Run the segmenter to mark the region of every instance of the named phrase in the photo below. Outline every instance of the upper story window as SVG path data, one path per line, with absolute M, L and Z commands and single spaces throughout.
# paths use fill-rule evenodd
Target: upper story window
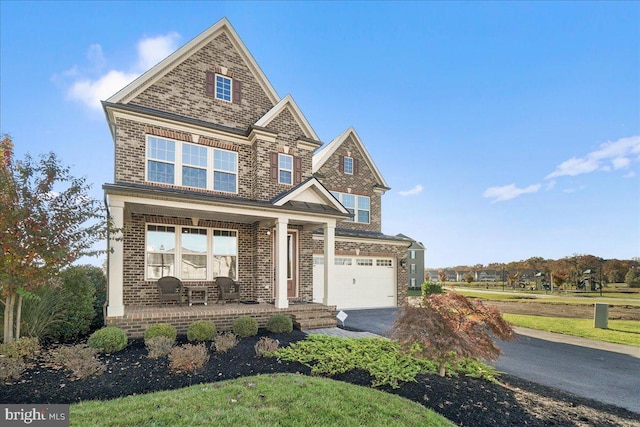
M 409 254 L 410 259 L 415 259 L 416 257 L 416 252 L 415 250 L 411 250 L 410 249 Z
M 281 184 L 286 184 L 291 185 L 293 182 L 293 156 L 288 155 L 284 154 L 278 154 L 278 182 Z
M 157 137 L 148 135 L 147 140 L 147 181 L 152 182 L 199 188 L 237 194 L 238 156 L 236 152 Z
M 353 174 L 354 172 L 354 168 L 353 158 L 344 156 L 344 173 L 347 174 Z
M 354 218 L 345 220 L 347 221 L 366 224 L 370 223 L 370 198 L 367 196 L 363 196 L 346 193 L 335 192 L 331 192 L 343 205 L 350 213 L 354 214 Z
M 231 102 L 232 98 L 232 79 L 228 77 L 219 74 L 215 74 L 215 98 L 218 99 L 229 102 Z

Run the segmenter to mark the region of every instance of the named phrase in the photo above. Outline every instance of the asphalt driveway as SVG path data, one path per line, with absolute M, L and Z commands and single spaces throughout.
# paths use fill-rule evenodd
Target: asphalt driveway
M 617 346 L 621 350 L 616 352 L 616 346 L 576 338 L 569 339 L 557 334 L 541 333 L 519 329 L 518 341 L 500 343 L 503 353 L 499 360 L 493 364 L 498 370 L 531 381 L 566 391 L 581 396 L 622 407 L 640 413 L 640 349 L 628 346 Z M 344 310 L 348 316 L 345 321 L 345 327 L 369 332 L 388 337 L 396 316 L 397 308 L 382 308 L 361 310 Z M 558 339 L 549 338 L 554 334 Z

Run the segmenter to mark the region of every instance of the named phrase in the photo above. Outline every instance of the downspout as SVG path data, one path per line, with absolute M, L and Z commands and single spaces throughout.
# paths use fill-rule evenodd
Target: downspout
M 107 248 L 106 271 L 106 280 L 107 280 L 105 292 L 105 301 L 103 305 L 103 323 L 106 327 L 107 312 L 107 308 L 109 300 L 109 281 L 110 267 L 109 269 L 110 262 L 109 260 L 111 252 L 110 237 L 110 229 L 109 231 L 110 218 L 109 209 L 107 199 L 106 190 L 104 196 L 104 200 L 107 218 Z

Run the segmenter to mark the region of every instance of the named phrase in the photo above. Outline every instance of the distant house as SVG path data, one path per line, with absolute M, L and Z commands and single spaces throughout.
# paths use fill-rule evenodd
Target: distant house
M 425 246 L 420 242 L 418 242 L 403 234 L 398 234 L 397 237 L 411 240 L 412 242 L 408 249 L 407 259 L 408 279 L 408 285 L 409 289 L 419 289 L 425 280 Z

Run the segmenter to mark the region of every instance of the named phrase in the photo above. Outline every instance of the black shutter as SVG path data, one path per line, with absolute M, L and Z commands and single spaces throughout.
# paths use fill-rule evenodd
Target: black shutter
M 212 72 L 206 72 L 206 79 L 205 83 L 206 89 L 206 95 L 215 97 L 215 74 Z
M 359 159 L 354 158 L 353 161 L 353 174 L 356 175 L 359 173 Z
M 233 80 L 233 97 L 232 99 L 233 103 L 238 103 L 238 105 L 241 101 L 241 90 L 242 86 L 241 82 L 234 79 Z
M 302 180 L 302 164 L 301 159 L 298 155 L 293 158 L 294 172 L 294 184 L 299 184 Z
M 272 180 L 277 180 L 278 178 L 278 154 L 277 152 L 274 152 L 270 153 L 270 175 Z

